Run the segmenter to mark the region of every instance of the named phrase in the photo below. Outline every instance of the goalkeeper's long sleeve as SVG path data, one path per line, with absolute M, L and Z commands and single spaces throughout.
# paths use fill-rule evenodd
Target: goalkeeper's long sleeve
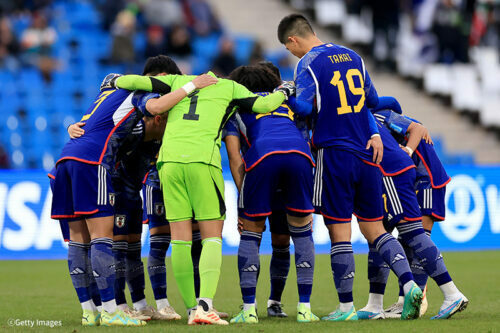
M 252 107 L 252 111 L 258 113 L 267 113 L 275 110 L 284 102 L 285 98 L 283 93 L 279 91 L 273 93 L 266 96 L 259 96 L 255 101 Z
M 165 82 L 166 76 L 162 77 L 164 80 L 160 80 L 154 77 L 135 75 L 125 75 L 118 78 L 115 82 L 116 87 L 129 90 L 140 90 L 157 93 L 164 94 L 171 92 L 171 87 Z

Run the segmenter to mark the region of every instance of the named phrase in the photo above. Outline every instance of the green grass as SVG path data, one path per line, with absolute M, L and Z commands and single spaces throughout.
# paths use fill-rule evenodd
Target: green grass
M 429 321 L 430 317 L 437 313 L 442 301 L 441 293 L 433 282 L 429 283 L 428 293 L 429 309 L 425 317 L 415 321 L 388 320 L 340 323 L 322 322 L 307 324 L 299 324 L 295 322 L 295 311 L 297 300 L 294 269 L 291 270 L 283 298 L 284 308 L 290 317 L 286 319 L 267 319 L 266 314 L 266 303 L 269 292 L 269 279 L 268 268 L 270 256 L 263 256 L 261 260 L 262 267 L 257 297 L 260 317 L 259 325 L 231 325 L 227 327 L 187 327 L 185 318 L 178 322 L 151 322 L 144 328 L 129 328 L 133 330 L 164 331 L 197 331 L 210 332 L 214 331 L 265 332 L 292 332 L 296 330 L 321 331 L 336 329 L 342 332 L 386 332 L 390 331 L 413 332 L 500 332 L 500 251 L 490 252 L 445 253 L 446 263 L 457 285 L 471 301 L 466 311 L 458 314 L 450 320 L 438 321 Z M 81 311 L 67 271 L 66 261 L 0 261 L 0 331 L 14 332 L 39 331 L 58 332 L 89 332 L 95 330 L 110 332 L 123 330 L 116 328 L 81 328 L 80 323 Z M 315 280 L 312 298 L 312 309 L 319 316 L 323 316 L 333 310 L 338 304 L 337 297 L 331 275 L 329 255 L 318 255 L 316 261 Z M 241 301 L 237 273 L 236 256 L 225 256 L 223 260 L 222 274 L 215 302 L 216 308 L 234 314 L 238 312 Z M 366 262 L 366 255 L 356 255 L 357 269 L 354 290 L 355 305 L 358 309 L 364 306 L 367 300 L 368 290 Z M 10 318 L 15 319 L 62 320 L 62 327 L 53 328 L 35 327 L 31 329 L 24 327 L 10 327 L 7 322 Z M 171 303 L 184 318 L 185 312 L 170 268 L 168 274 L 168 294 Z M 395 278 L 391 276 L 385 298 L 385 304 L 389 305 L 396 300 L 398 290 Z M 152 292 L 147 283 L 147 297 L 150 304 L 154 304 Z

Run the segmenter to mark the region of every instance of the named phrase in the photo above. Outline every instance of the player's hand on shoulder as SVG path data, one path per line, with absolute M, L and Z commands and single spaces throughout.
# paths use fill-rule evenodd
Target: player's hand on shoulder
M 369 150 L 367 149 L 373 148 L 373 159 L 372 159 L 374 163 L 379 164 L 381 163 L 383 156 L 383 144 L 380 135 L 373 135 L 367 143 L 366 149 Z
M 428 144 L 434 145 L 433 144 L 433 142 L 429 132 L 427 128 L 422 125 L 420 125 L 424 128 L 423 133 L 422 139 Z
M 85 124 L 85 122 L 77 122 L 79 123 L 71 124 L 68 128 L 68 133 L 71 139 L 73 139 L 81 137 L 85 132 L 82 128 Z
M 107 89 L 115 89 L 116 87 L 115 82 L 118 77 L 122 76 L 121 74 L 111 73 L 107 75 L 106 76 L 103 80 L 100 87 L 100 91 Z
M 296 89 L 294 81 L 283 81 L 281 85 L 274 89 L 276 90 L 273 91 L 281 91 L 285 96 L 287 100 L 290 96 L 295 95 Z
M 208 86 L 215 84 L 218 82 L 218 78 L 212 76 L 207 74 L 203 74 L 198 76 L 194 79 L 192 81 L 196 89 L 201 89 Z

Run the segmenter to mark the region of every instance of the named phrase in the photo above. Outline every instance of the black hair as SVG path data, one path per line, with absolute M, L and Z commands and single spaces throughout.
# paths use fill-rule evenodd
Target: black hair
M 230 79 L 241 84 L 254 93 L 259 92 L 272 92 L 275 88 L 281 84 L 281 80 L 271 71 L 267 68 L 262 66 L 241 66 L 233 70 L 229 75 L 229 79 Z
M 279 24 L 278 29 L 278 39 L 282 44 L 286 44 L 288 40 L 288 37 L 295 36 L 306 37 L 307 35 L 314 34 L 312 27 L 306 17 L 300 14 L 290 14 L 282 19 Z
M 257 66 L 261 66 L 266 68 L 270 70 L 272 72 L 281 80 L 281 74 L 279 68 L 269 61 L 261 61 L 257 63 Z
M 142 75 L 146 75 L 147 74 L 152 76 L 156 75 L 160 73 L 174 74 L 183 75 L 174 60 L 168 56 L 164 55 L 157 55 L 159 56 L 149 57 L 147 60 L 144 67 Z

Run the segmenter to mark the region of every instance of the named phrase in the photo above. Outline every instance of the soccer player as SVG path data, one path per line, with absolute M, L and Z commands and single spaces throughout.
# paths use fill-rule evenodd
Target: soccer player
M 175 277 L 189 315 L 188 324 L 204 323 L 208 324 L 227 325 L 227 321 L 222 320 L 213 309 L 212 301 L 217 287 L 222 257 L 222 229 L 225 212 L 224 193 L 224 184 L 222 175 L 220 151 L 221 132 L 223 125 L 232 113 L 236 105 L 256 112 L 265 113 L 277 108 L 289 94 L 289 89 L 282 86 L 281 90 L 265 97 L 254 95 L 244 87 L 230 80 L 220 78 L 216 84 L 199 91 L 190 83 L 192 76 L 169 75 L 155 78 L 128 75 L 117 79 L 114 84 L 121 88 L 146 91 L 181 88 L 184 92 L 183 96 L 189 95 L 168 112 L 169 120 L 167 124 L 157 165 L 163 192 L 167 220 L 170 221 L 172 254 L 172 265 Z M 202 237 L 203 246 L 199 264 L 200 278 L 200 301 L 196 302 L 194 287 L 193 265 L 191 255 L 192 233 L 192 219 L 198 220 Z M 170 108 L 158 108 L 151 113 L 165 113 Z
M 387 196 L 391 198 L 388 205 L 389 211 L 388 222 L 390 227 L 402 219 L 408 220 L 406 224 L 398 225 L 399 238 L 404 247 L 408 258 L 411 264 L 416 283 L 424 290 L 429 276 L 434 279 L 443 293 L 444 301 L 437 315 L 430 319 L 447 319 L 456 313 L 464 310 L 468 304 L 468 300 L 456 287 L 447 270 L 439 250 L 430 238 L 430 234 L 434 221 L 444 221 L 445 207 L 445 193 L 446 185 L 450 180 L 435 151 L 427 131 L 421 124 L 414 120 L 404 116 L 385 107 L 387 105 L 400 112 L 399 104 L 395 99 L 388 97 L 381 97 L 381 102 L 374 111 L 375 117 L 383 123 L 402 146 L 404 151 L 412 158 L 416 168 L 416 173 L 413 182 L 406 186 L 412 189 L 403 190 L 401 182 L 395 177 L 383 182 L 394 184 L 395 188 L 387 188 Z M 412 202 L 412 206 L 420 209 L 423 220 L 411 220 L 399 214 L 401 206 L 398 202 L 401 202 L 406 217 L 405 203 Z M 376 260 L 372 263 L 372 270 L 382 277 L 381 282 L 384 286 L 388 277 L 382 278 L 389 273 L 381 267 Z M 386 311 L 386 316 L 391 318 L 400 316 L 401 310 L 401 300 Z M 416 198 L 413 192 L 414 188 L 417 192 Z M 377 309 L 381 307 L 383 303 L 379 303 Z
M 148 271 L 154 295 L 158 309 L 166 309 L 162 312 L 169 313 L 172 318 L 175 312 L 169 303 L 167 296 L 167 288 L 165 259 L 171 240 L 170 226 L 166 219 L 163 199 L 158 172 L 155 165 L 152 167 L 145 177 L 143 183 L 143 200 L 144 219 L 143 223 L 148 224 L 150 233 L 150 250 L 148 258 Z M 199 269 L 199 261 L 202 249 L 201 236 L 198 225 L 194 220 L 193 222 L 193 230 L 191 254 L 193 262 L 193 267 L 196 299 L 199 299 L 200 286 Z M 216 311 L 221 318 L 228 318 L 227 313 Z M 176 316 L 172 319 L 181 319 Z
M 382 224 L 383 208 L 381 193 L 381 173 L 377 165 L 382 159 L 383 147 L 377 127 L 368 107 L 374 107 L 378 102 L 378 97 L 361 57 L 351 50 L 342 46 L 329 43 L 325 44 L 315 35 L 310 24 L 303 15 L 293 14 L 282 19 L 278 27 L 278 39 L 294 55 L 300 59 L 296 69 L 295 81 L 297 92 L 297 103 L 305 105 L 301 109 L 308 110 L 299 114 L 313 114 L 315 125 L 311 141 L 318 151 L 313 202 L 319 209 L 329 230 L 332 243 L 331 252 L 331 263 L 333 275 L 340 302 L 339 308 L 322 319 L 332 321 L 358 320 L 353 303 L 352 289 L 355 268 L 351 242 L 351 219 L 353 212 L 357 217 L 361 231 L 370 244 L 376 248 L 386 262 L 396 274 L 404 287 L 405 301 L 402 319 L 418 318 L 422 295 L 420 288 L 415 283 L 404 250 L 396 239 L 386 232 Z M 314 105 L 318 109 L 313 113 Z
M 114 196 L 110 172 L 115 164 L 116 153 L 126 137 L 137 124 L 143 115 L 134 105 L 133 92 L 122 89 L 103 89 L 83 116 L 80 122 L 85 122 L 85 136 L 70 140 L 64 147 L 60 158 L 56 164 L 52 208 L 51 216 L 55 219 L 74 219 L 69 223 L 70 238 L 75 244 L 68 252 L 69 260 L 85 274 L 88 266 L 89 246 L 75 246 L 79 244 L 90 244 L 90 263 L 100 292 L 103 310 L 99 320 L 100 324 L 106 326 L 116 325 L 123 326 L 143 326 L 146 322 L 133 319 L 117 308 L 114 293 L 115 271 L 112 244 L 114 217 Z M 175 91 L 166 98 L 170 98 L 169 103 L 175 104 L 180 96 Z M 205 77 L 201 77 L 191 84 L 203 83 L 199 87 L 212 80 Z M 105 87 L 111 78 L 116 79 L 116 75 L 108 75 L 101 86 Z M 96 322 L 97 312 L 94 312 L 92 321 Z
M 255 302 L 257 276 L 260 269 L 259 252 L 260 241 L 264 230 L 266 217 L 272 215 L 273 201 L 284 199 L 289 229 L 295 248 L 299 302 L 297 310 L 297 321 L 308 322 L 319 320 L 311 311 L 310 304 L 314 266 L 314 246 L 311 227 L 313 207 L 312 205 L 313 163 L 309 145 L 295 124 L 292 111 L 287 104 L 283 104 L 278 108 L 267 114 L 255 114 L 242 109 L 232 116 L 226 127 L 226 144 L 230 161 L 237 161 L 244 164 L 244 176 L 240 174 L 235 177 L 239 192 L 239 216 L 243 223 L 243 227 L 238 254 L 238 264 L 240 276 L 240 285 L 244 302 L 242 311 L 230 321 L 234 323 L 258 323 Z M 262 67 L 242 66 L 233 71 L 229 77 L 233 80 L 245 86 L 251 91 L 265 96 L 281 83 L 280 79 L 270 71 Z M 240 145 L 239 133 L 249 145 L 242 162 L 239 149 Z M 231 169 L 233 174 L 241 173 L 243 168 L 232 162 Z M 281 222 L 273 220 L 270 224 Z

